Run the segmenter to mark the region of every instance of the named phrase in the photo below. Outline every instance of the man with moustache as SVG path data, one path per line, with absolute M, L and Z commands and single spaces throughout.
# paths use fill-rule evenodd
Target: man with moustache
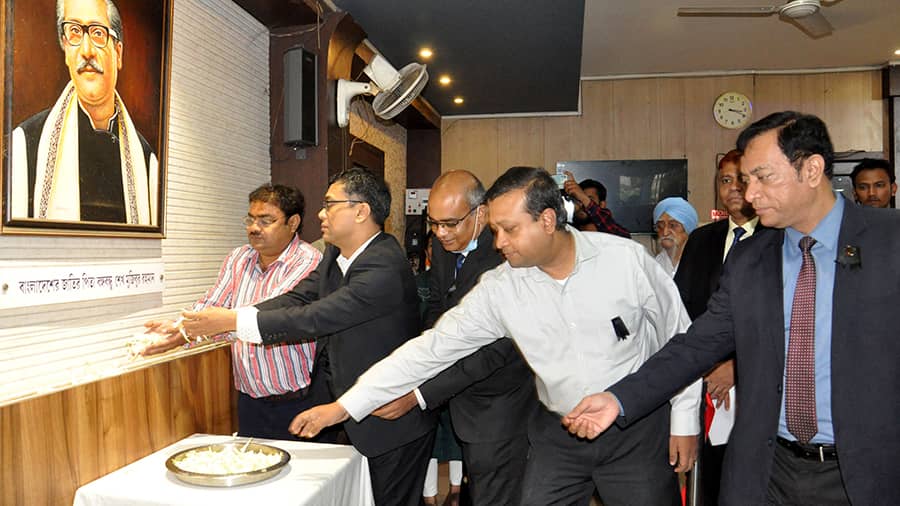
M 344 393 L 370 366 L 388 355 L 420 330 L 419 301 L 414 278 L 405 254 L 394 237 L 383 232 L 383 225 L 390 211 L 391 195 L 384 181 L 365 169 L 351 168 L 338 174 L 331 180 L 319 213 L 323 237 L 328 246 L 317 269 L 285 294 L 254 305 L 233 309 L 210 307 L 198 312 L 185 312 L 183 325 L 188 336 L 211 335 L 231 331 L 243 342 L 267 345 L 315 340 L 318 345 L 315 382 L 326 381 L 334 397 Z M 434 442 L 435 417 L 428 411 L 412 410 L 394 421 L 374 417 L 344 423 L 343 427 L 354 447 L 368 459 L 375 505 L 420 505 L 427 465 Z M 288 430 L 298 433 L 293 422 Z
M 256 303 L 287 292 L 316 269 L 322 256 L 320 252 L 299 238 L 305 207 L 304 197 L 298 189 L 281 185 L 265 184 L 249 194 L 249 210 L 243 220 L 249 243 L 234 249 L 223 262 L 216 283 L 192 307 L 193 312 L 212 306 L 235 308 Z M 322 387 L 313 391 L 310 386 L 316 346 L 313 340 L 267 346 L 239 341 L 226 333 L 212 340 L 231 339 L 232 368 L 235 387 L 238 391 L 238 430 L 242 436 L 278 439 L 294 439 L 287 428 L 296 413 L 328 400 L 327 392 Z M 149 331 L 167 336 L 143 351 L 143 356 L 160 353 L 181 345 L 187 348 L 201 343 L 194 341 L 187 343 L 175 322 L 158 320 L 145 323 Z
M 656 256 L 656 260 L 664 270 L 674 276 L 679 264 L 683 250 L 690 234 L 697 226 L 698 218 L 696 211 L 686 200 L 680 197 L 669 197 L 660 201 L 654 208 L 653 217 L 660 247 L 662 251 Z
M 294 421 L 302 435 L 314 435 L 322 428 L 349 418 L 360 421 L 385 402 L 400 397 L 464 357 L 505 336 L 514 341 L 535 374 L 540 402 L 539 410 L 528 422 L 531 447 L 523 480 L 522 505 L 587 504 L 596 485 L 603 504 L 681 505 L 675 471 L 688 470 L 694 461 L 699 427 L 699 382 L 671 398 L 671 406 L 660 406 L 627 431 L 615 431 L 595 441 L 572 438 L 560 424 L 560 418 L 585 396 L 598 391 L 637 368 L 674 333 L 687 327 L 689 322 L 674 283 L 637 242 L 609 234 L 581 232 L 566 225 L 562 198 L 554 180 L 541 168 L 513 167 L 497 179 L 486 195 L 495 243 L 508 261 L 485 273 L 458 305 L 445 312 L 435 326 L 368 370 L 337 402 L 307 410 Z M 611 289 L 597 290 L 598 280 Z
M 684 248 L 679 266 L 674 278 L 690 318 L 695 319 L 706 311 L 708 298 L 717 289 L 723 265 L 731 248 L 739 242 L 752 236 L 757 229 L 759 220 L 752 207 L 744 198 L 744 187 L 739 170 L 741 153 L 737 150 L 731 150 L 718 162 L 716 179 L 717 193 L 728 214 L 728 218 L 698 228 L 691 233 Z M 733 415 L 736 408 L 734 362 L 733 357 L 717 365 L 704 376 L 707 399 L 705 418 L 712 420 L 709 433 L 701 448 L 699 497 L 702 505 L 711 506 L 717 504 L 722 462 L 733 422 Z
M 390 418 L 404 413 L 418 404 L 423 409 L 448 404 L 454 430 L 461 441 L 473 504 L 486 506 L 519 505 L 521 498 L 522 480 L 528 453 L 527 421 L 538 406 L 534 376 L 510 339 L 500 339 L 483 347 L 403 397 L 375 411 L 373 415 Z M 430 194 L 427 220 L 436 240 L 432 251 L 431 288 L 425 318 L 425 327 L 430 329 L 445 312 L 456 305 L 477 283 L 482 274 L 500 265 L 504 260 L 494 247 L 494 236 L 487 224 L 487 207 L 483 202 L 485 191 L 480 181 L 468 171 L 450 171 L 435 180 Z
M 856 201 L 862 205 L 880 208 L 889 208 L 891 199 L 895 195 L 897 188 L 894 172 L 889 160 L 866 158 L 854 167 L 851 175 Z
M 667 395 L 735 352 L 741 403 L 726 453 L 719 504 L 849 505 L 896 504 L 900 496 L 896 459 L 900 449 L 900 379 L 895 366 L 900 347 L 895 327 L 885 324 L 884 316 L 895 312 L 900 278 L 900 259 L 895 250 L 900 237 L 900 215 L 853 204 L 834 192 L 831 181 L 835 153 L 825 124 L 815 116 L 787 111 L 772 114 L 749 126 L 738 138 L 737 148 L 744 152 L 739 166 L 746 185 L 745 197 L 768 229 L 755 231 L 755 236 L 730 252 L 718 289 L 710 299 L 708 310 L 694 321 L 687 333 L 675 337 L 636 372 L 599 394 L 589 396 L 563 419 L 571 433 L 593 439 L 614 423 L 624 428 L 655 408 Z
M 47 220 L 104 222 L 154 226 L 158 224 L 158 161 L 149 144 L 138 131 L 116 89 L 118 74 L 123 65 L 124 37 L 121 17 L 113 0 L 57 0 L 56 11 L 58 38 L 71 79 L 53 106 L 27 119 L 12 132 L 10 149 L 11 171 L 11 217 Z

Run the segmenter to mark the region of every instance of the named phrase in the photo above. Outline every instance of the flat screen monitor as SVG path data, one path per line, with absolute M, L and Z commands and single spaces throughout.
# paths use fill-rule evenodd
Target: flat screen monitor
M 650 234 L 654 232 L 652 212 L 656 204 L 664 198 L 672 196 L 687 197 L 687 159 L 658 159 L 656 160 L 605 160 L 583 161 L 563 161 L 557 163 L 557 173 L 570 171 L 578 182 L 587 179 L 593 179 L 603 184 L 607 190 L 607 206 L 611 211 L 615 220 L 634 234 Z

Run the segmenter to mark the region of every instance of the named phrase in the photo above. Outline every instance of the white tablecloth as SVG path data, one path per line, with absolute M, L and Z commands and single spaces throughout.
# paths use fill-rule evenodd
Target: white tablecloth
M 276 476 L 258 483 L 222 488 L 193 485 L 182 482 L 166 469 L 165 462 L 174 453 L 195 446 L 227 442 L 232 436 L 195 434 L 146 457 L 83 486 L 76 491 L 74 506 L 106 506 L 117 505 L 140 506 L 193 506 L 205 504 L 246 506 L 263 505 L 328 505 L 369 506 L 374 505 L 367 459 L 350 446 L 311 443 L 298 441 L 253 440 L 283 449 L 292 456 L 288 465 Z

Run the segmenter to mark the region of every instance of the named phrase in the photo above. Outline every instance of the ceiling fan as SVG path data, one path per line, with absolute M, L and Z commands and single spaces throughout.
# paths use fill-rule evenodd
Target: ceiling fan
M 834 30 L 832 26 L 822 13 L 822 2 L 818 0 L 791 0 L 781 5 L 771 6 L 721 6 L 699 7 L 682 7 L 678 9 L 678 16 L 731 16 L 742 17 L 746 16 L 761 17 L 776 14 L 783 20 L 792 23 L 813 38 L 819 38 L 829 34 Z

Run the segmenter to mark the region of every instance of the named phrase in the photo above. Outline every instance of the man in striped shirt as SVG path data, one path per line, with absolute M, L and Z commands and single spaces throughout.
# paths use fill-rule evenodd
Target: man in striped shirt
M 249 211 L 244 220 L 249 243 L 233 250 L 224 261 L 215 284 L 193 306 L 194 312 L 212 306 L 234 308 L 252 305 L 290 290 L 317 267 L 323 254 L 298 237 L 304 213 L 304 196 L 296 188 L 279 185 L 265 184 L 249 195 Z M 260 345 L 234 339 L 231 344 L 233 376 L 238 395 L 238 418 L 240 435 L 279 439 L 294 439 L 288 428 L 294 416 L 299 412 L 327 400 L 311 394 L 309 387 L 315 352 L 315 343 L 312 339 L 289 344 Z M 166 339 L 147 348 L 144 355 L 158 353 L 182 345 L 189 347 L 198 343 L 184 343 L 185 339 L 172 321 L 152 321 L 145 324 L 152 331 L 167 334 Z M 217 336 L 215 340 L 232 339 L 230 333 Z

